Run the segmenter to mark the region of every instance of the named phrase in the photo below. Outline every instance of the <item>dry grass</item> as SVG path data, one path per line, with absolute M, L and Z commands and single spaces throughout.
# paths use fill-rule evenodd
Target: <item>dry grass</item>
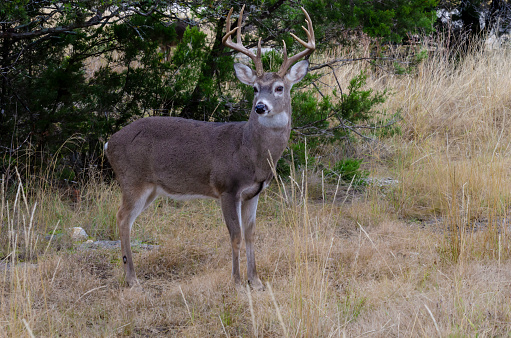
M 236 291 L 230 277 L 230 244 L 218 205 L 213 201 L 174 202 L 162 199 L 138 218 L 133 230 L 134 238 L 160 244 L 160 250 L 136 252 L 135 265 L 144 289 L 134 290 L 123 287 L 122 267 L 117 250 L 76 251 L 70 240 L 57 247 L 41 238 L 51 230 L 80 225 L 97 238 L 115 237 L 114 216 L 119 198 L 117 186 L 99 182 L 82 189 L 80 204 L 72 205 L 48 190 L 25 199 L 23 192 L 31 189 L 20 182 L 15 186 L 2 188 L 2 202 L 0 235 L 4 256 L 0 269 L 0 336 L 210 336 L 477 336 L 503 336 L 511 334 L 511 284 L 510 240 L 506 220 L 511 188 L 509 163 L 511 92 L 511 54 L 502 50 L 489 52 L 477 51 L 455 67 L 440 59 L 429 59 L 415 75 L 398 77 L 380 73 L 371 75 L 369 86 L 375 88 L 392 87 L 395 94 L 386 104 L 388 110 L 403 109 L 402 134 L 383 141 L 378 147 L 360 146 L 358 151 L 366 157 L 366 166 L 377 176 L 390 176 L 400 181 L 396 187 L 370 187 L 347 198 L 309 201 L 305 174 L 300 173 L 284 186 L 275 184 L 261 197 L 258 219 L 256 246 L 259 273 L 268 286 L 266 292 Z M 342 67 L 337 75 L 345 85 L 358 68 Z M 327 187 L 327 197 L 337 187 Z

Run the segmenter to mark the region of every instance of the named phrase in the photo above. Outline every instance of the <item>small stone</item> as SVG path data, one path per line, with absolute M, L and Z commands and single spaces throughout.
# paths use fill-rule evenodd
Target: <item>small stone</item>
M 84 229 L 80 227 L 74 227 L 70 229 L 71 231 L 71 237 L 73 241 L 80 241 L 87 240 L 88 238 L 88 236 Z

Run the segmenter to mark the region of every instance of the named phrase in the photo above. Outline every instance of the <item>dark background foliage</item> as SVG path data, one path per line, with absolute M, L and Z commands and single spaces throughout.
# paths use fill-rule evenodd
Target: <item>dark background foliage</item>
M 134 1 L 120 0 L 7 0 L 0 3 L 0 170 L 5 173 L 15 166 L 43 167 L 52 164 L 62 167 L 62 178 L 75 179 L 90 165 L 100 166 L 103 145 L 110 135 L 135 119 L 152 115 L 170 115 L 209 121 L 234 121 L 246 119 L 251 106 L 251 91 L 238 83 L 233 76 L 234 53 L 221 45 L 226 14 L 232 6 L 237 17 L 242 5 L 235 1 L 180 1 L 174 2 L 151 0 Z M 413 0 L 372 1 L 368 0 L 338 1 L 305 0 L 299 1 L 272 0 L 247 3 L 243 28 L 245 46 L 254 47 L 258 37 L 262 37 L 264 46 L 280 50 L 284 39 L 292 54 L 301 48 L 288 33 L 293 32 L 303 37 L 301 26 L 305 20 L 299 6 L 305 7 L 313 19 L 318 50 L 356 42 L 355 37 L 362 32 L 379 45 L 406 43 L 412 35 L 432 33 L 436 27 L 456 27 L 455 31 L 473 36 L 500 24 L 499 32 L 507 27 L 508 1 L 457 1 Z M 340 141 L 349 137 L 354 125 L 367 122 L 379 112 L 377 107 L 389 93 L 375 93 L 364 89 L 365 75 L 361 74 L 351 81 L 349 88 L 340 88 L 332 97 L 324 96 L 318 100 L 314 82 L 329 65 L 312 65 L 312 72 L 294 93 L 294 148 L 300 148 L 304 135 L 316 136 L 310 144 Z M 278 52 L 269 54 L 265 59 L 265 69 L 279 62 L 281 57 Z M 438 6 L 450 12 L 450 21 L 437 20 L 436 11 Z M 19 149 L 27 149 L 31 155 L 30 163 L 20 163 Z M 376 49 L 371 57 L 380 58 L 381 49 Z M 477 26 L 477 19 L 485 23 Z

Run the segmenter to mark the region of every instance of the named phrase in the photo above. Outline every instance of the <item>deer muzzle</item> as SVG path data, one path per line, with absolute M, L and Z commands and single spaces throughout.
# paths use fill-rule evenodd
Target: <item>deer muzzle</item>
M 258 103 L 255 107 L 255 110 L 257 114 L 263 114 L 267 111 L 267 107 L 266 105 L 262 103 Z

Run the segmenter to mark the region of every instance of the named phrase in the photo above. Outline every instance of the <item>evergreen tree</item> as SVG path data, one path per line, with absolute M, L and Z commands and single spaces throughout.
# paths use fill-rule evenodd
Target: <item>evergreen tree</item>
M 103 141 L 111 134 L 133 120 L 148 115 L 174 115 L 203 120 L 244 120 L 251 103 L 251 94 L 242 90 L 225 90 L 233 78 L 233 53 L 221 45 L 227 11 L 233 6 L 236 14 L 240 9 L 237 1 L 180 1 L 176 2 L 145 0 L 135 2 L 123 0 L 11 0 L 0 2 L 0 149 L 4 152 L 2 168 L 15 164 L 14 151 L 29 144 L 41 153 L 55 154 L 65 141 L 77 133 L 86 140 L 80 147 L 69 146 L 65 148 L 73 156 L 62 154 L 75 168 L 75 174 L 85 165 L 84 160 L 100 155 Z M 345 0 L 332 1 L 312 0 L 293 1 L 273 0 L 254 2 L 247 6 L 243 29 L 246 46 L 255 47 L 257 37 L 262 36 L 264 46 L 280 49 L 284 39 L 291 54 L 302 47 L 292 41 L 289 31 L 300 34 L 304 18 L 299 6 L 304 6 L 312 17 L 319 49 L 344 42 L 345 37 L 360 29 L 383 43 L 399 43 L 409 33 L 430 32 L 435 18 L 434 10 L 435 0 L 395 0 L 391 1 Z M 177 28 L 182 22 L 188 28 L 178 33 Z M 171 52 L 161 46 L 176 45 Z

